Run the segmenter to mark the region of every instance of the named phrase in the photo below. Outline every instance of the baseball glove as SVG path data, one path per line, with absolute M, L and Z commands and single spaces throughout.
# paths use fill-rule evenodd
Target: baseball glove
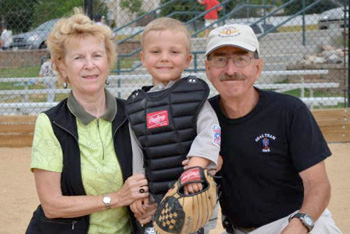
M 208 171 L 198 167 L 194 167 L 186 170 L 179 179 L 166 194 L 159 204 L 153 219 L 153 224 L 158 234 L 187 234 L 196 232 L 206 224 L 212 215 L 217 199 L 216 185 L 212 176 L 208 174 Z M 202 183 L 203 189 L 196 193 L 185 195 L 183 186 L 190 183 Z

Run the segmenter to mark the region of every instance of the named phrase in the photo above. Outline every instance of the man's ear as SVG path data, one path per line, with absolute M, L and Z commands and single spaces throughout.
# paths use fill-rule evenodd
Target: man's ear
M 208 75 L 211 69 L 210 65 L 206 57 L 205 62 L 205 68 L 207 76 L 207 77 L 211 82 L 211 77 L 212 76 Z
M 257 77 L 261 77 L 260 76 L 263 70 L 263 59 L 261 58 L 259 58 L 257 64 Z
M 206 71 L 210 71 L 211 67 L 207 58 L 205 60 L 205 67 Z
M 258 58 L 260 59 L 257 59 L 255 66 L 256 66 L 255 77 L 255 82 L 258 80 L 262 72 L 263 68 L 263 62 L 262 58 Z

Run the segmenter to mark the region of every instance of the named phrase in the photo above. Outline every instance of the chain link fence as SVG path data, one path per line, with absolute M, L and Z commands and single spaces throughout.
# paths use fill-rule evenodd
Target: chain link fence
M 0 0 L 0 18 L 3 42 L 0 54 L 0 115 L 34 115 L 54 105 L 66 97 L 70 91 L 57 84 L 55 77 L 39 77 L 40 66 L 49 58 L 45 42 L 48 34 L 58 18 L 70 15 L 75 6 L 84 8 L 91 18 L 100 15 L 113 30 L 118 52 L 118 58 L 109 78 L 107 88 L 116 96 L 126 99 L 133 90 L 152 83 L 151 78 L 141 64 L 139 56 L 140 49 L 140 36 L 146 24 L 157 17 L 166 16 L 176 18 L 186 23 L 192 35 L 192 52 L 194 56 L 191 66 L 184 75 L 194 74 L 206 80 L 204 65 L 204 57 L 206 41 L 205 36 L 204 15 L 209 12 L 195 0 L 122 0 L 118 1 L 108 0 L 72 0 L 68 1 L 52 0 L 39 1 L 33 0 Z M 219 0 L 223 8 L 219 13 L 218 25 L 237 23 L 251 25 L 259 38 L 261 50 L 261 56 L 264 60 L 264 71 L 256 86 L 262 89 L 267 89 L 298 96 L 311 108 L 340 108 L 349 106 L 349 8 L 347 0 L 248 0 L 241 1 L 232 0 Z M 217 93 L 213 87 L 210 95 Z

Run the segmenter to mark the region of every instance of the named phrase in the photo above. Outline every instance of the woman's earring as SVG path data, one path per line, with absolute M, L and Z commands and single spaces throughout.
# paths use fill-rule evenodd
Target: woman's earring
M 67 89 L 68 85 L 67 82 L 64 82 L 62 85 L 64 89 Z
M 109 85 L 108 76 L 105 82 L 106 85 Z

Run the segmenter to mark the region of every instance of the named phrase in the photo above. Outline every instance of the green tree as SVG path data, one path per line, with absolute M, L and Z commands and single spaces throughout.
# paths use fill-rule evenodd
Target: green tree
M 134 13 L 138 14 L 143 11 L 141 10 L 142 4 L 142 0 L 121 0 L 120 3 L 121 8 L 125 10 L 127 10 L 131 13 L 134 14 Z
M 160 16 L 170 16 L 183 22 L 185 22 L 189 20 L 203 10 L 199 7 L 201 7 L 199 3 L 197 3 L 197 0 L 178 0 L 171 3 L 165 7 L 161 9 Z M 170 1 L 171 0 L 161 0 L 160 3 L 161 5 L 166 3 Z M 186 12 L 189 14 L 182 14 L 184 13 L 178 14 L 173 14 L 177 12 Z
M 64 16 L 68 16 L 73 13 L 73 7 L 79 7 L 83 8 L 84 4 L 84 0 L 71 0 L 67 1 L 47 0 L 44 1 L 40 1 L 35 5 L 33 19 L 33 26 L 36 27 L 42 23 L 52 19 L 59 18 Z M 97 14 L 106 15 L 108 8 L 103 0 L 93 0 L 93 9 L 94 15 Z
M 32 23 L 33 8 L 37 0 L 15 0 L 17 1 L 9 0 L 1 0 L 0 3 L 0 21 L 1 23 L 5 23 L 7 24 L 7 28 L 11 30 L 15 33 L 23 31 L 27 31 L 30 27 Z
M 321 2 L 314 7 L 313 7 L 306 12 L 308 14 L 316 13 L 320 13 L 324 11 L 338 6 L 338 5 L 333 2 L 335 1 L 321 1 Z M 285 12 L 285 14 L 290 15 L 295 13 L 301 10 L 302 8 L 302 1 L 294 1 L 296 2 L 286 7 Z M 313 3 L 315 1 L 313 0 L 305 0 L 305 6 L 307 6 Z

